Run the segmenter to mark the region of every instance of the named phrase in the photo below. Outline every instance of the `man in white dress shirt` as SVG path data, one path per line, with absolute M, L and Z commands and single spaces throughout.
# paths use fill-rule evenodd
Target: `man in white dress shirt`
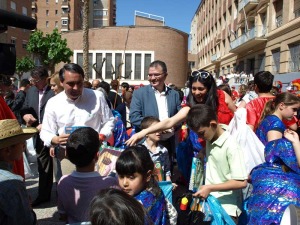
M 83 69 L 79 65 L 72 63 L 65 65 L 59 72 L 59 77 L 64 89 L 64 91 L 58 94 L 49 101 L 48 102 L 45 111 L 42 130 L 40 136 L 46 146 L 50 146 L 65 145 L 69 135 L 66 129 L 71 127 L 75 128 L 84 126 L 94 128 L 99 134 L 99 139 L 102 141 L 109 137 L 112 133 L 114 125 L 114 118 L 111 111 L 108 106 L 104 96 L 101 91 L 95 91 L 91 89 L 87 89 L 83 87 L 84 75 Z

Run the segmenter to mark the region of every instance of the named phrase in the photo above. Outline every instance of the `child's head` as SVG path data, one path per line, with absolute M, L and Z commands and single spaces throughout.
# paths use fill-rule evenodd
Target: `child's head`
M 258 90 L 256 91 L 259 93 L 269 93 L 271 90 L 273 85 L 274 75 L 268 71 L 260 71 L 254 75 L 254 83 L 256 86 Z
M 300 106 L 300 98 L 293 94 L 288 92 L 285 92 L 278 94 L 274 99 L 267 102 L 261 117 L 261 122 L 267 115 L 271 115 L 275 112 L 280 115 L 282 119 L 291 120 L 296 113 Z
M 82 127 L 72 132 L 68 139 L 66 146 L 66 151 L 68 159 L 77 167 L 79 168 L 84 167 L 90 165 L 93 161 L 93 160 L 97 158 L 97 154 L 99 150 L 100 144 L 99 136 L 97 132 L 93 129 L 89 127 Z
M 147 218 L 147 214 L 141 203 L 139 202 L 131 196 L 120 190 L 116 189 L 108 188 L 110 189 L 104 189 L 100 191 L 98 195 L 95 196 L 91 202 L 90 207 L 90 220 L 92 225 L 120 225 L 127 224 L 144 225 Z
M 216 134 L 216 130 L 218 125 L 216 112 L 209 106 L 205 104 L 199 104 L 194 106 L 189 110 L 189 111 L 186 122 L 187 122 L 188 127 L 198 134 L 198 136 L 208 141 L 212 140 L 215 136 Z
M 141 122 L 141 128 L 142 130 L 147 128 L 161 121 L 157 118 L 152 116 L 148 116 L 144 118 Z M 157 133 L 152 133 L 147 135 L 146 137 L 152 141 L 154 142 L 158 142 L 159 141 L 161 136 L 161 132 L 155 132 Z
M 0 161 L 8 162 L 9 163 L 13 163 L 14 160 L 17 160 L 21 158 L 24 150 L 25 148 L 25 141 L 30 138 L 37 132 L 37 128 L 21 128 L 17 120 L 15 119 L 8 119 L 4 120 L 0 120 Z
M 154 181 L 153 172 L 154 168 L 154 164 L 146 147 L 142 145 L 133 146 L 128 148 L 123 151 L 119 157 L 116 162 L 116 169 L 118 176 L 119 184 L 123 191 L 132 196 L 134 196 L 138 194 L 145 189 L 151 186 Z

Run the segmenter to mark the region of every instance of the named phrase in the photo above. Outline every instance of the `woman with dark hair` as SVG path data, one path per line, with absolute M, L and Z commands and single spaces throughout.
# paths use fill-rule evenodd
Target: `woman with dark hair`
M 191 73 L 189 80 L 189 84 L 190 92 L 187 98 L 187 105 L 180 110 L 177 114 L 143 130 L 133 135 L 126 143 L 128 145 L 133 145 L 139 140 L 143 138 L 147 134 L 156 132 L 161 130 L 165 130 L 171 128 L 180 122 L 184 122 L 189 111 L 192 106 L 196 104 L 205 104 L 211 106 L 217 113 L 218 119 L 218 123 L 229 124 L 232 118 L 236 108 L 231 98 L 227 93 L 222 90 L 218 90 L 214 79 L 212 75 L 208 72 L 204 70 L 198 70 Z

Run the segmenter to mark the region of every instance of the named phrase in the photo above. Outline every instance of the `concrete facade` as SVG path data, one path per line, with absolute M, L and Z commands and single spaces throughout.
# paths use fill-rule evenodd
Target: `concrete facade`
M 121 82 L 125 81 L 133 85 L 144 84 L 148 84 L 147 76 L 149 64 L 155 60 L 162 60 L 167 64 L 168 72 L 167 83 L 171 82 L 179 87 L 183 87 L 188 75 L 188 34 L 166 26 L 130 26 L 126 27 L 107 27 L 90 29 L 89 33 L 90 73 L 90 80 L 100 78 L 92 68 L 92 64 L 96 63 L 97 70 L 102 70 L 102 77 L 109 82 L 112 78 L 114 79 L 120 75 L 122 76 Z M 82 31 L 65 32 L 62 37 L 67 39 L 68 47 L 74 51 L 74 55 L 72 61 L 82 65 Z M 57 66 L 58 70 L 62 64 Z M 100 67 L 103 62 L 103 67 Z
M 293 72 L 300 72 L 300 38 L 299 34 L 300 30 L 300 0 L 226 0 L 222 1 L 210 0 L 203 0 L 200 4 L 193 19 L 197 21 L 197 27 L 196 32 L 192 25 L 191 33 L 192 43 L 191 49 L 197 49 L 195 67 L 205 69 L 217 75 L 222 75 L 234 72 L 242 72 L 254 74 L 261 70 L 267 70 L 275 74 L 283 74 Z

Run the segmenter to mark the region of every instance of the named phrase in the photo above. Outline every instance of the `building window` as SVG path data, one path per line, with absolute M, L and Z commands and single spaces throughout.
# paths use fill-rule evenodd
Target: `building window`
M 273 50 L 272 53 L 273 61 L 272 65 L 273 69 L 273 73 L 278 73 L 280 69 L 280 49 L 275 49 L 277 50 Z
M 50 3 L 49 2 L 49 0 L 46 0 L 46 4 Z
M 300 43 L 295 44 L 289 45 L 290 52 L 289 67 L 289 71 L 292 72 L 296 72 L 300 71 Z
M 96 53 L 96 68 L 98 73 L 96 73 L 96 79 L 101 79 L 99 72 L 100 73 L 102 74 L 102 67 L 101 67 L 103 63 L 102 54 L 103 53 Z
M 112 53 L 106 53 L 106 58 L 105 73 L 105 79 L 114 79 L 112 72 L 112 70 L 111 66 L 113 61 L 112 60 Z
M 93 27 L 102 27 L 103 25 L 103 20 L 99 19 L 94 19 L 93 22 Z
M 100 9 L 102 10 L 98 9 L 94 9 L 93 11 L 93 15 L 94 17 L 98 17 L 107 16 L 108 15 L 108 11 L 106 10 Z
M 12 1 L 11 0 L 11 5 L 10 3 L 12 11 L 16 11 L 16 3 Z
M 55 10 L 55 15 L 58 15 L 58 10 Z
M 22 14 L 26 16 L 27 16 L 27 8 L 23 6 L 22 9 Z
M 58 21 L 55 21 L 55 26 L 57 29 L 58 25 Z
M 62 20 L 62 25 L 68 25 L 68 20 Z
M 77 53 L 77 64 L 81 66 L 82 68 L 83 66 L 83 53 Z M 88 74 L 89 72 L 89 77 L 91 77 L 92 73 L 92 53 L 89 53 L 89 70 Z
M 151 62 L 151 54 L 145 54 L 144 67 L 144 80 L 147 80 L 148 78 L 147 73 L 148 75 L 149 67 L 149 66 Z
M 23 40 L 22 43 L 22 48 L 25 49 L 26 49 L 27 45 L 27 41 Z
M 125 56 L 125 77 L 131 78 L 132 68 L 132 54 L 128 53 L 126 53 Z
M 119 67 L 120 65 L 123 66 L 121 65 L 122 61 L 122 53 L 116 53 L 115 56 L 115 70 L 116 78 L 121 77 L 122 74 L 120 74 L 118 73 L 122 71 L 121 69 L 119 72 Z
M 136 80 L 140 80 L 141 78 L 141 54 L 135 54 L 135 63 L 134 78 Z
M 49 27 L 49 21 L 46 21 L 46 27 Z
M 259 71 L 264 71 L 265 69 L 265 54 L 262 54 L 258 56 L 258 63 Z
M 46 16 L 49 16 L 49 10 L 46 10 Z
M 11 44 L 17 45 L 16 44 L 16 38 L 15 37 L 11 37 Z

